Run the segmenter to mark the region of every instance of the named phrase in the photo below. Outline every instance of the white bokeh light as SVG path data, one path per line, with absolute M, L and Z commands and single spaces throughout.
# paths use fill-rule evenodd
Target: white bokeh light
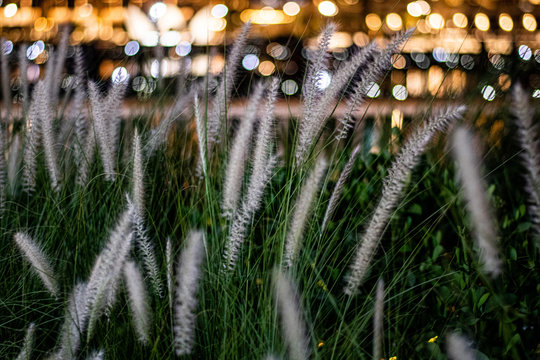
M 124 51 L 127 56 L 133 56 L 137 54 L 140 48 L 140 46 L 138 42 L 134 40 L 132 40 L 127 43 L 124 48 Z
M 375 98 L 379 96 L 381 92 L 380 90 L 380 86 L 376 83 L 374 82 L 370 82 L 366 88 L 366 96 L 370 97 L 371 98 Z
M 492 101 L 495 99 L 496 93 L 495 89 L 491 86 L 489 85 L 485 85 L 482 89 L 482 95 L 484 99 L 488 101 Z
M 242 60 L 242 66 L 247 70 L 254 70 L 259 64 L 259 58 L 254 54 L 247 54 Z
M 190 43 L 187 41 L 182 41 L 176 46 L 175 51 L 175 53 L 180 56 L 186 56 L 191 52 L 192 48 L 191 43 Z
M 115 83 L 121 83 L 126 81 L 129 79 L 129 75 L 127 69 L 124 67 L 118 67 L 113 70 L 112 75 L 112 81 Z
M 156 2 L 150 7 L 149 11 L 149 15 L 151 19 L 155 22 L 157 22 L 160 18 L 164 16 L 167 10 L 167 5 L 162 2 Z

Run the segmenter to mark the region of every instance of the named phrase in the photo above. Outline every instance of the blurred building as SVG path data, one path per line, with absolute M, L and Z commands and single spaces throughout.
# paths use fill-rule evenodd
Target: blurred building
M 59 41 L 59 33 L 69 24 L 70 44 L 85 46 L 92 53 L 89 66 L 102 78 L 107 78 L 121 66 L 132 75 L 134 92 L 147 92 L 155 87 L 153 79 L 160 77 L 174 77 L 183 66 L 194 76 L 220 72 L 224 65 L 224 44 L 230 44 L 243 22 L 252 21 L 251 46 L 247 47 L 242 62 L 245 71 L 263 77 L 279 72 L 283 76 L 282 91 L 290 96 L 299 93 L 307 49 L 316 46 L 318 32 L 330 18 L 339 23 L 339 31 L 331 41 L 332 60 L 329 71 L 321 75 L 321 87 L 330 80 L 332 71 L 353 52 L 373 40 L 383 44 L 394 34 L 410 27 L 416 27 L 415 35 L 406 43 L 402 54 L 395 57 L 392 71 L 383 84 L 373 84 L 370 96 L 377 97 L 383 92 L 399 101 L 428 95 L 445 98 L 465 95 L 465 89 L 472 89 L 489 102 L 508 89 L 517 77 L 532 89 L 531 97 L 540 97 L 540 34 L 537 28 L 540 11 L 540 0 L 437 0 L 427 1 L 367 0 L 258 1 L 238 0 L 215 2 L 200 1 L 108 0 L 95 1 L 89 0 L 6 0 L 0 10 L 1 35 L 6 39 L 3 50 L 6 55 L 22 46 L 27 46 L 27 56 L 37 67 L 45 67 L 48 46 Z M 40 72 L 31 66 L 33 77 Z

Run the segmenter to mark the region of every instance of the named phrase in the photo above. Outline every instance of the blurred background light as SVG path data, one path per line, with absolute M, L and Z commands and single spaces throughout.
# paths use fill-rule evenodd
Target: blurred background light
M 124 48 L 124 53 L 128 56 L 133 56 L 137 54 L 140 48 L 140 47 L 139 43 L 135 40 L 132 40 L 127 43 Z
M 151 19 L 155 22 L 157 22 L 160 18 L 164 16 L 167 10 L 167 5 L 162 2 L 156 2 L 150 7 L 149 11 L 149 15 Z
M 379 96 L 381 94 L 380 87 L 377 83 L 373 82 L 371 82 L 367 85 L 366 90 L 367 88 L 366 96 L 368 96 L 370 98 L 375 98 Z
M 4 15 L 7 19 L 8 18 L 14 17 L 18 10 L 18 8 L 16 4 L 14 3 L 9 3 L 11 4 L 7 4 L 4 9 Z
M 438 13 L 433 13 L 429 15 L 428 14 L 427 20 L 431 28 L 439 30 L 443 28 L 445 23 L 445 21 L 442 15 Z
M 294 16 L 298 14 L 300 11 L 301 10 L 299 4 L 293 1 L 289 1 L 283 5 L 283 9 L 284 13 L 290 16 Z
M 495 89 L 490 85 L 485 85 L 482 89 L 481 91 L 482 95 L 483 98 L 488 101 L 492 101 L 495 99 L 496 93 Z
M 368 28 L 373 31 L 378 31 L 382 25 L 382 21 L 378 14 L 371 13 L 367 15 L 365 21 Z
M 459 28 L 466 28 L 468 24 L 468 20 L 466 15 L 462 13 L 458 12 L 453 15 L 452 20 L 455 26 Z
M 321 2 L 318 6 L 318 10 L 322 15 L 330 17 L 337 15 L 338 11 L 338 6 L 337 8 L 336 4 L 331 1 L 327 0 Z
M 190 53 L 192 48 L 191 44 L 187 41 L 182 41 L 176 46 L 175 51 L 175 53 L 180 56 L 186 56 Z
M 478 13 L 475 15 L 474 22 L 476 28 L 482 31 L 488 31 L 490 27 L 490 21 L 487 15 L 483 13 Z
M 394 98 L 400 101 L 403 101 L 407 99 L 408 95 L 408 93 L 406 87 L 402 85 L 395 85 L 392 90 L 392 94 Z
M 247 70 L 254 70 L 259 64 L 259 58 L 254 54 L 246 54 L 242 60 L 242 66 Z
M 403 22 L 401 17 L 396 13 L 389 13 L 386 17 L 386 23 L 389 29 L 396 31 L 401 30 L 403 26 Z
M 523 27 L 527 30 L 532 32 L 536 30 L 537 26 L 537 22 L 535 17 L 531 14 L 527 13 L 523 15 L 522 21 Z
M 119 83 L 127 81 L 129 79 L 129 75 L 127 70 L 125 67 L 121 66 L 122 67 L 117 67 L 113 70 L 112 75 L 112 81 L 115 83 Z
M 286 80 L 281 84 L 281 89 L 283 93 L 290 96 L 295 94 L 298 92 L 299 88 L 298 84 L 294 80 L 290 79 Z
M 501 13 L 499 17 L 499 25 L 501 29 L 508 32 L 512 30 L 513 28 L 513 21 L 510 15 L 506 13 Z
M 532 56 L 532 52 L 530 48 L 526 45 L 520 45 L 518 49 L 518 53 L 521 59 L 525 60 L 526 61 L 530 60 Z
M 218 4 L 214 6 L 213 6 L 211 10 L 211 15 L 216 18 L 222 18 L 226 16 L 228 12 L 228 8 L 226 5 L 222 4 Z

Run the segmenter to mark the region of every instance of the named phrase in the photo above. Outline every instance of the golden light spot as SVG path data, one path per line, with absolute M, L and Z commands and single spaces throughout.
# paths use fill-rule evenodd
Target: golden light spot
M 399 14 L 395 13 L 389 13 L 386 17 L 386 23 L 389 28 L 394 31 L 400 30 L 403 26 L 403 22 Z
M 394 357 L 389 358 L 389 360 L 397 360 L 397 356 L 392 356 Z
M 429 24 L 433 29 L 437 29 L 438 30 L 443 28 L 445 23 L 445 21 L 442 15 L 438 13 L 431 13 L 427 18 L 427 20 Z
M 490 22 L 489 18 L 486 14 L 482 13 L 477 13 L 474 20 L 475 24 L 475 25 L 479 30 L 484 31 L 485 31 L 489 30 L 490 26 Z
M 529 31 L 535 31 L 537 27 L 537 23 L 536 18 L 531 14 L 527 13 L 523 15 L 522 22 L 524 28 Z
M 461 28 L 465 28 L 466 26 L 467 28 L 468 20 L 466 15 L 462 13 L 455 13 L 452 18 L 452 20 L 455 26 Z
M 377 31 L 382 25 L 382 21 L 380 17 L 377 14 L 371 13 L 367 15 L 365 21 L 368 28 L 373 31 Z
M 505 13 L 501 13 L 499 17 L 499 25 L 503 30 L 508 32 L 512 30 L 513 28 L 513 21 L 510 15 Z
M 318 348 L 322 348 L 320 347 L 324 346 L 324 342 L 320 341 L 318 344 Z
M 430 338 L 428 341 L 428 343 L 433 343 L 437 340 L 438 336 L 437 336 Z

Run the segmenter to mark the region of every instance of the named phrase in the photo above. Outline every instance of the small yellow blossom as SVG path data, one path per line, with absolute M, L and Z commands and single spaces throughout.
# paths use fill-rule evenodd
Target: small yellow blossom
M 318 344 L 318 348 L 322 348 L 320 347 L 324 346 L 324 342 L 322 341 L 321 340 Z
M 317 283 L 317 285 L 321 287 L 324 291 L 327 291 L 327 287 L 324 281 L 320 280 Z
M 437 336 L 430 338 L 428 341 L 428 343 L 433 343 L 437 340 L 438 336 Z
M 394 357 L 389 358 L 389 360 L 397 360 L 397 356 L 392 356 Z
M 262 279 L 261 278 L 257 278 L 256 280 L 256 284 L 258 285 L 262 285 L 263 283 Z

